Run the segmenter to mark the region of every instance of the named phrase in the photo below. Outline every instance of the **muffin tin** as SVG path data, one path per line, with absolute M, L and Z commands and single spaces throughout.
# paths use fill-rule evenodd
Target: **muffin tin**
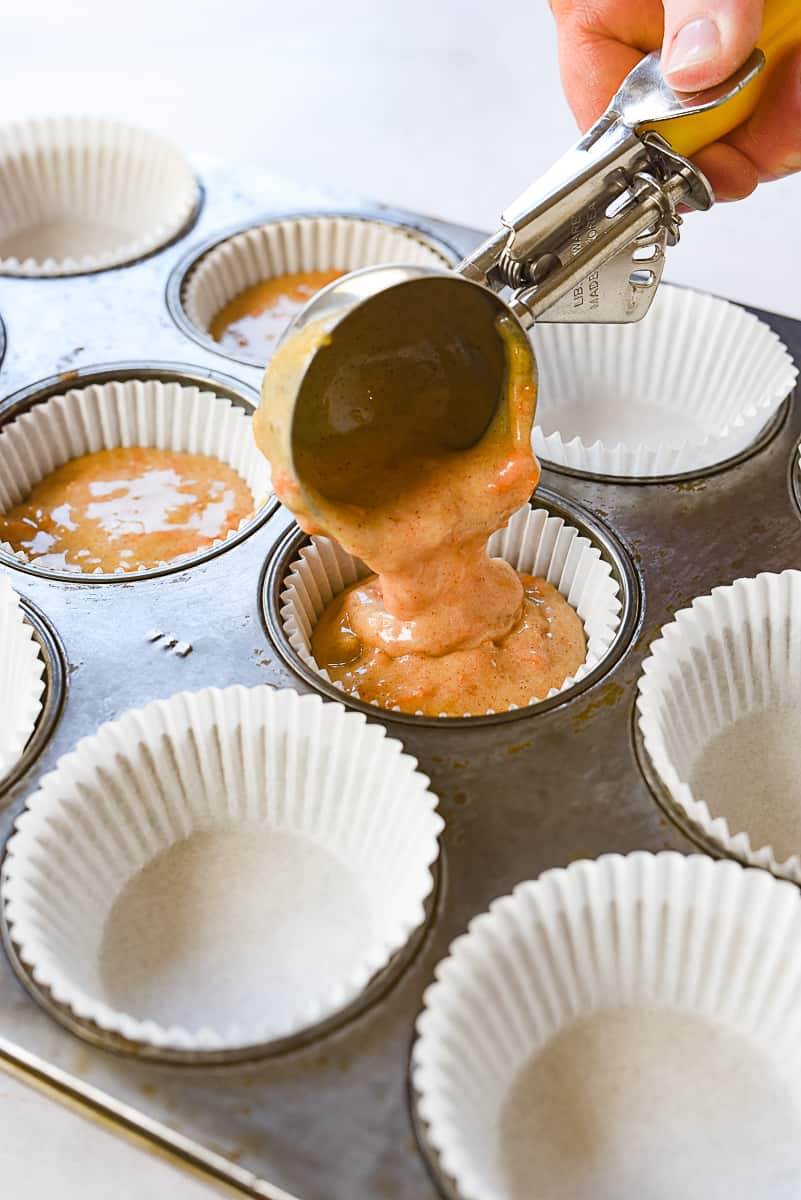
M 1 1057 L 20 1071 L 246 1195 L 301 1200 L 416 1200 L 454 1192 L 431 1151 L 415 1140 L 408 1066 L 422 994 L 453 938 L 494 899 L 547 869 L 608 852 L 691 850 L 693 845 L 663 810 L 635 736 L 634 703 L 642 659 L 664 625 L 694 598 L 741 576 L 801 566 L 801 527 L 797 467 L 801 411 L 789 402 L 754 445 L 717 470 L 675 482 L 622 483 L 546 468 L 535 501 L 589 532 L 620 584 L 622 631 L 607 658 L 575 686 L 529 711 L 441 723 L 366 710 L 416 758 L 438 796 L 445 821 L 438 884 L 420 938 L 337 1021 L 272 1056 L 231 1064 L 198 1053 L 191 1066 L 154 1061 L 62 1012 L 20 963 L 6 937 L 9 958 L 0 962 Z M 1 787 L 0 832 L 4 840 L 44 774 L 84 736 L 128 710 L 185 690 L 266 683 L 305 692 L 328 690 L 307 670 L 300 669 L 276 625 L 275 594 L 302 539 L 286 512 L 271 505 L 251 526 L 191 564 L 134 580 L 55 579 L 3 559 L 43 649 L 47 684 L 43 712 L 23 760 Z M 197 226 L 177 243 L 129 268 L 60 280 L 0 279 L 0 306 L 9 338 L 0 376 L 0 422 L 48 391 L 52 394 L 97 378 L 169 378 L 214 389 L 253 404 L 262 369 L 236 364 L 188 337 L 172 318 L 164 294 L 175 269 L 227 229 L 299 212 L 357 212 L 406 224 L 463 254 L 479 240 L 478 232 L 306 187 L 200 159 L 194 164 L 206 198 Z M 801 321 L 761 314 L 801 361 Z

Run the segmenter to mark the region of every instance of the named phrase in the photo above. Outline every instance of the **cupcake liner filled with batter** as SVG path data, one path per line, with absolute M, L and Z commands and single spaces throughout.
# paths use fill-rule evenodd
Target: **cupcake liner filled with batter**
M 265 363 L 290 320 L 318 290 L 351 270 L 387 263 L 418 264 L 447 267 L 453 264 L 445 249 L 415 229 L 377 220 L 349 216 L 333 215 L 297 217 L 270 222 L 229 237 L 206 252 L 190 270 L 182 289 L 181 301 L 187 318 L 206 343 L 244 362 Z
M 632 478 L 680 474 L 707 469 L 740 453 L 754 442 L 793 389 L 798 374 L 790 354 L 771 328 L 741 307 L 718 298 L 662 284 L 646 318 L 632 325 L 538 324 L 532 334 L 539 372 L 538 410 L 533 436 L 534 451 L 543 460 L 587 473 Z
M 646 1196 L 651 1200 L 739 1200 L 759 1196 L 794 1197 L 801 1189 L 801 901 L 797 889 L 762 872 L 700 856 L 636 853 L 625 857 L 611 855 L 549 871 L 492 904 L 451 947 L 425 997 L 412 1059 L 412 1084 L 425 1140 L 459 1200 L 614 1200 Z
M 0 126 L 0 273 L 22 276 L 57 276 L 77 274 L 118 266 L 148 255 L 173 239 L 188 224 L 198 204 L 198 185 L 188 161 L 177 150 L 148 131 L 97 118 L 66 117 L 31 120 Z
M 11 939 L 38 984 L 74 1016 L 149 1049 L 222 1052 L 262 1046 L 319 1024 L 351 1003 L 423 922 L 442 825 L 427 779 L 384 729 L 336 705 L 290 691 L 236 687 L 176 695 L 127 713 L 83 740 L 41 782 L 8 845 L 2 885 Z
M 44 664 L 31 626 L 25 619 L 18 597 L 6 575 L 0 575 L 0 780 L 14 767 L 32 734 L 41 710 L 44 687 Z
M 191 558 L 245 527 L 270 495 L 270 469 L 253 444 L 250 412 L 220 394 L 175 382 L 128 379 L 74 388 L 36 404 L 0 429 L 0 550 L 42 570 L 86 576 L 129 575 Z
M 546 509 L 527 506 L 516 513 L 505 528 L 492 535 L 488 543 L 488 553 L 509 563 L 519 574 L 536 577 L 552 587 L 575 611 L 583 628 L 585 647 L 582 664 L 556 686 L 548 688 L 543 696 L 526 696 L 524 703 L 534 703 L 568 689 L 601 662 L 612 645 L 620 623 L 621 609 L 618 583 L 598 547 L 559 517 L 550 516 Z M 325 610 L 345 589 L 370 575 L 369 569 L 331 539 L 314 536 L 288 571 L 281 594 L 280 618 L 287 640 L 302 662 L 328 682 L 331 675 L 317 664 L 312 643 L 315 631 Z M 479 716 L 496 710 L 476 709 L 465 690 L 464 707 L 441 716 Z M 346 690 L 342 699 L 360 698 L 358 690 Z
M 646 753 L 658 777 L 683 819 L 725 854 L 801 883 L 801 596 L 801 571 L 790 570 L 777 574 L 766 573 L 717 588 L 678 613 L 651 648 L 639 685 L 638 720 Z

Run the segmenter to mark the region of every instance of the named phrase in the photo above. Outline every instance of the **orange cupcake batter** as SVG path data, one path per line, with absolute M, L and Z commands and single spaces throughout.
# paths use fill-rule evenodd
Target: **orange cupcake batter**
M 253 498 L 245 482 L 230 466 L 210 456 L 150 448 L 134 447 L 103 450 L 70 460 L 38 483 L 27 499 L 0 516 L 0 538 L 39 566 L 78 573 L 112 573 L 150 568 L 203 549 L 232 532 L 253 509 Z
M 316 663 L 347 691 L 385 707 L 431 715 L 473 715 L 520 706 L 557 688 L 585 659 L 585 641 L 581 622 L 557 590 L 545 581 L 522 573 L 523 601 L 511 631 L 501 638 L 483 640 L 473 648 L 454 650 L 439 657 L 414 653 L 394 655 L 382 647 L 381 628 L 386 618 L 380 580 L 374 575 L 352 586 L 328 606 L 313 633 L 312 648 Z
M 530 438 L 536 395 L 533 360 L 527 341 L 501 327 L 507 364 L 507 397 L 487 431 L 473 447 L 462 451 L 445 450 L 427 458 L 414 453 L 420 412 L 436 401 L 436 392 L 409 397 L 407 428 L 396 431 L 396 444 L 373 426 L 356 428 L 327 453 L 325 444 L 310 446 L 314 469 L 301 442 L 294 447 L 301 478 L 326 479 L 326 497 L 300 490 L 288 452 L 287 422 L 299 367 L 326 332 L 309 326 L 279 348 L 265 376 L 261 405 L 253 422 L 257 443 L 272 463 L 274 489 L 308 533 L 330 535 L 377 573 L 334 599 L 314 630 L 312 648 L 318 665 L 363 699 L 406 712 L 455 716 L 523 706 L 562 684 L 586 659 L 586 643 L 582 623 L 573 609 L 548 582 L 519 574 L 504 560 L 487 555 L 487 538 L 528 501 L 540 477 Z M 470 396 L 455 420 L 469 422 Z M 355 474 L 354 463 L 370 463 L 362 477 Z M 349 502 L 338 502 L 339 481 Z
M 211 336 L 224 347 L 236 351 L 244 349 L 257 353 L 271 353 L 273 346 L 297 312 L 322 288 L 342 276 L 344 271 L 330 269 L 323 271 L 301 272 L 281 275 L 261 282 L 244 290 L 227 303 L 213 318 L 210 328 Z

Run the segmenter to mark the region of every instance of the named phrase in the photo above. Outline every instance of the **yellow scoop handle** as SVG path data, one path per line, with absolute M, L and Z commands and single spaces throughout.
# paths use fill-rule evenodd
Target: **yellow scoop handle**
M 790 50 L 801 43 L 801 0 L 765 0 L 762 32 L 757 44 L 766 56 L 766 66 L 741 92 L 721 106 L 704 112 L 661 122 L 656 127 L 678 153 L 688 157 L 732 131 L 752 114 L 765 89 L 774 68 Z

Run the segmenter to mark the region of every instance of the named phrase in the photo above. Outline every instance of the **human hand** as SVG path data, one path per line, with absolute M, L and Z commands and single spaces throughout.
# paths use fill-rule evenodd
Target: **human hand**
M 709 88 L 725 80 L 748 58 L 760 35 L 764 0 L 663 0 L 591 0 L 550 0 L 558 31 L 560 68 L 567 99 L 582 129 L 586 129 L 602 114 L 623 78 L 647 52 L 662 47 L 663 70 L 670 85 L 681 92 Z M 759 182 L 776 179 L 801 169 L 801 46 L 779 61 L 752 116 L 732 133 L 692 157 L 709 179 L 719 199 L 740 199 L 751 193 Z

